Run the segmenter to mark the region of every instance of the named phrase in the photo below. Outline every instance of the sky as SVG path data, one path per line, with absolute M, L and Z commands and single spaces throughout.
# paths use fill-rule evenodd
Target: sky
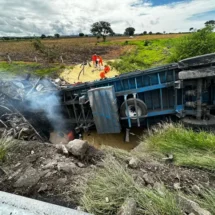
M 61 35 L 71 35 L 81 33 L 90 34 L 90 28 L 93 23 L 99 21 L 106 21 L 111 23 L 112 28 L 115 33 L 124 33 L 125 28 L 129 27 L 133 27 L 136 29 L 136 33 L 142 33 L 143 31 L 162 32 L 181 32 L 188 31 L 192 27 L 198 29 L 203 27 L 205 22 L 212 19 L 215 19 L 215 0 L 0 0 L 0 36 L 31 36 L 44 34 L 47 35 L 53 35 L 57 33 Z

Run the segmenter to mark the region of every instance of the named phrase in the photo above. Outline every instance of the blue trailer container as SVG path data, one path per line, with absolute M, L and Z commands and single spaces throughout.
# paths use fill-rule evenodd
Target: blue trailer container
M 65 108 L 65 113 L 75 127 L 77 131 L 81 129 L 87 130 L 92 127 L 96 127 L 98 133 L 119 133 L 122 127 L 130 128 L 135 127 L 148 126 L 162 120 L 170 118 L 182 119 L 186 123 L 199 126 L 210 126 L 215 124 L 213 113 L 215 106 L 215 54 L 207 54 L 209 55 L 200 56 L 193 58 L 183 60 L 179 62 L 146 70 L 127 73 L 106 80 L 83 83 L 76 86 L 69 86 L 61 91 L 63 103 Z

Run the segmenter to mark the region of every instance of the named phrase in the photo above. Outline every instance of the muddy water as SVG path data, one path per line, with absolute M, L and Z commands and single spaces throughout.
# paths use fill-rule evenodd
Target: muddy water
M 97 132 L 96 131 L 92 131 L 89 133 L 84 133 L 83 138 L 83 139 L 88 141 L 89 143 L 90 144 L 97 148 L 99 148 L 103 145 L 110 146 L 116 148 L 122 149 L 128 151 L 132 150 L 134 148 L 139 144 L 139 140 L 142 135 L 143 131 L 143 129 L 135 128 L 130 130 L 130 138 L 130 142 L 128 143 L 124 141 L 125 137 L 125 135 L 123 132 L 119 134 L 97 134 Z M 68 142 L 66 136 L 61 132 L 52 132 L 50 136 L 50 142 L 52 142 L 54 144 L 62 143 L 66 144 Z

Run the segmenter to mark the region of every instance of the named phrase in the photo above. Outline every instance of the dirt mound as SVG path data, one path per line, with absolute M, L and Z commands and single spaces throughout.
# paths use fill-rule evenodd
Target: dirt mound
M 84 184 L 92 172 L 95 166 L 102 156 L 100 152 L 91 146 L 89 146 L 84 158 L 82 159 L 69 155 L 65 155 L 63 154 L 51 144 L 47 144 L 36 142 L 19 142 L 8 152 L 6 161 L 1 165 L 0 184 L 0 190 L 25 196 L 73 208 L 78 205 L 82 184 Z

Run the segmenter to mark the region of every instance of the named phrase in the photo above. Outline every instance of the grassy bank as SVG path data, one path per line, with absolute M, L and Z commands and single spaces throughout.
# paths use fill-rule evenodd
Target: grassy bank
M 145 69 L 165 64 L 167 63 L 171 53 L 171 50 L 178 39 L 179 38 L 174 38 L 170 39 L 151 40 L 135 41 L 129 41 L 121 43 L 121 45 L 129 45 L 134 47 L 124 55 L 120 57 L 119 61 L 111 62 L 110 61 L 111 66 L 115 67 L 119 72 L 123 73 L 131 71 Z
M 177 215 L 181 215 L 183 214 L 178 206 L 176 202 L 176 198 L 174 194 L 164 189 L 162 193 L 146 188 L 135 182 L 131 174 L 127 171 L 125 166 L 117 161 L 114 157 L 110 156 L 104 160 L 104 168 L 100 170 L 95 174 L 94 178 L 89 181 L 88 186 L 82 199 L 82 203 L 85 209 L 89 212 L 95 214 L 116 214 L 118 210 L 125 200 L 130 197 L 133 198 L 137 202 L 138 212 L 137 214 L 142 214 Z
M 96 215 L 107 214 L 117 214 L 121 206 L 126 199 L 130 198 L 134 199 L 137 205 L 137 214 L 152 215 L 180 215 L 185 214 L 178 200 L 179 194 L 196 202 L 203 208 L 211 212 L 211 214 L 215 214 L 215 188 L 205 187 L 200 184 L 201 190 L 200 194 L 194 193 L 189 189 L 193 184 L 188 185 L 185 183 L 182 187 L 188 186 L 185 190 L 176 190 L 170 182 L 175 180 L 175 175 L 179 174 L 179 178 L 184 176 L 183 171 L 179 173 L 185 165 L 184 171 L 187 171 L 191 166 L 190 174 L 196 171 L 196 175 L 192 175 L 191 178 L 215 169 L 215 135 L 202 131 L 197 133 L 191 130 L 185 129 L 182 125 L 164 124 L 154 128 L 143 137 L 138 147 L 131 152 L 127 152 L 117 149 L 106 148 L 106 157 L 103 162 L 103 167 L 96 170 L 94 174 L 88 182 L 87 186 L 83 190 L 83 196 L 81 200 L 81 204 L 85 210 Z M 150 166 L 148 173 L 146 170 L 150 161 L 153 167 L 157 162 L 156 171 L 152 175 L 158 174 L 157 177 L 158 182 L 161 186 L 159 188 L 155 186 L 149 186 L 141 181 L 144 174 L 150 174 L 151 168 L 155 168 Z M 138 167 L 134 169 L 127 164 L 132 157 L 139 161 Z M 168 154 L 172 154 L 174 159 L 170 166 L 163 159 Z M 202 184 L 201 178 L 199 181 L 193 183 Z M 199 168 L 204 169 L 202 173 L 199 173 Z M 166 177 L 168 177 L 167 181 L 163 183 Z M 179 172 L 177 173 L 177 168 Z
M 163 157 L 167 154 L 173 154 L 175 163 L 177 165 L 202 168 L 214 170 L 215 166 L 215 136 L 213 133 L 209 133 L 204 131 L 201 131 L 197 133 L 190 129 L 185 129 L 182 125 L 164 124 L 161 128 L 157 127 L 152 130 L 142 141 L 138 148 L 139 152 L 149 153 L 154 155 L 158 155 L 159 157 Z

